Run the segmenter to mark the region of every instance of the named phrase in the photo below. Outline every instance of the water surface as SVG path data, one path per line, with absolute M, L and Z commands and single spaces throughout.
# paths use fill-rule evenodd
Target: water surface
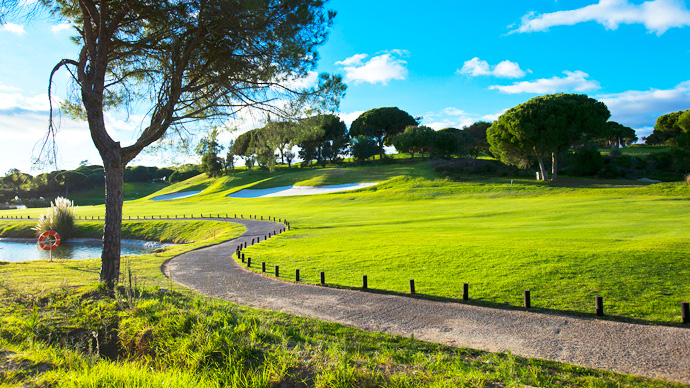
M 9 262 L 29 261 L 38 260 L 48 260 L 50 252 L 39 248 L 35 239 L 0 238 L 0 261 Z M 52 256 L 54 260 L 75 260 L 100 258 L 102 246 L 100 239 L 70 239 L 67 243 L 61 243 L 59 247 L 52 251 Z M 152 242 L 133 240 L 122 240 L 121 255 L 139 255 L 149 253 L 158 248 L 171 245 Z

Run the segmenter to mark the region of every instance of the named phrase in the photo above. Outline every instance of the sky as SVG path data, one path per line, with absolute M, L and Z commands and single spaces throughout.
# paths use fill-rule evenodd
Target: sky
M 425 5 L 407 0 L 389 1 L 331 0 L 326 6 L 338 12 L 328 40 L 320 49 L 319 66 L 313 71 L 342 74 L 348 87 L 346 96 L 341 102 L 339 114 L 348 125 L 362 112 L 378 107 L 398 106 L 434 129 L 449 127 L 461 128 L 479 120 L 492 121 L 506 110 L 539 95 L 554 93 L 583 93 L 606 103 L 614 120 L 636 129 L 639 138 L 650 134 L 659 115 L 690 108 L 690 5 L 687 0 L 655 0 L 645 1 L 611 0 L 452 1 L 436 0 Z M 74 58 L 78 50 L 69 38 L 73 32 L 59 20 L 43 18 L 35 21 L 9 20 L 0 30 L 0 176 L 13 167 L 34 174 L 53 167 L 32 167 L 32 161 L 37 155 L 35 147 L 46 133 L 48 122 L 48 79 L 52 68 L 63 58 Z M 82 161 L 100 165 L 100 158 L 90 139 L 87 125 L 62 116 L 57 140 L 59 153 L 58 168 L 74 169 Z M 106 126 L 123 145 L 132 143 L 145 119 L 143 115 L 109 112 L 106 116 Z M 130 164 L 169 165 L 188 161 L 190 157 L 145 153 Z M 54 95 L 63 99 L 68 94 L 68 74 L 62 70 L 54 80 Z M 248 117 L 229 123 L 241 131 L 263 126 L 259 119 Z M 237 136 L 237 132 L 220 137 L 225 142 Z

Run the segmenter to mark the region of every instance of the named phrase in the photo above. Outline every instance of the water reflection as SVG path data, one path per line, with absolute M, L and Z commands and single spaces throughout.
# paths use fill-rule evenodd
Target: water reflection
M 11 262 L 41 260 L 48 260 L 50 253 L 38 247 L 35 239 L 20 239 L 0 238 L 0 261 Z M 74 260 L 100 258 L 101 250 L 101 240 L 95 239 L 72 239 L 67 242 L 61 244 L 58 248 L 52 251 L 53 260 Z M 160 247 L 171 245 L 157 243 L 132 240 L 123 240 L 121 255 L 136 255 L 147 254 Z

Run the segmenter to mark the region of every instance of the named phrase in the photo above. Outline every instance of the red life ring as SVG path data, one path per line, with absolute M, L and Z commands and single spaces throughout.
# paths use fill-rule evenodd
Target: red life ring
M 42 249 L 47 250 L 53 250 L 57 248 L 60 244 L 61 239 L 59 234 L 54 231 L 50 230 L 45 232 L 44 232 L 39 236 L 38 240 L 38 244 Z

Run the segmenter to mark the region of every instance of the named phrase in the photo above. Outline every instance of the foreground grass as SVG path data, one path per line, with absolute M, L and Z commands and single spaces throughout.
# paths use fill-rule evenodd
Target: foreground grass
M 160 274 L 150 279 L 149 286 L 137 285 L 138 274 L 153 270 L 140 262 L 150 261 L 160 264 L 162 257 L 151 255 L 130 264 L 134 280 L 111 294 L 96 286 L 76 286 L 74 281 L 55 283 L 57 279 L 76 270 L 65 267 L 55 269 L 59 274 L 45 278 L 52 285 L 41 290 L 25 287 L 30 283 L 13 277 L 0 280 L 0 387 L 236 387 L 518 387 L 523 386 L 556 387 L 678 387 L 682 385 L 540 360 L 517 357 L 509 353 L 498 354 L 426 343 L 398 336 L 369 333 L 335 324 L 283 314 L 239 307 L 230 303 L 197 296 L 166 283 Z M 27 263 L 29 271 L 39 263 Z

